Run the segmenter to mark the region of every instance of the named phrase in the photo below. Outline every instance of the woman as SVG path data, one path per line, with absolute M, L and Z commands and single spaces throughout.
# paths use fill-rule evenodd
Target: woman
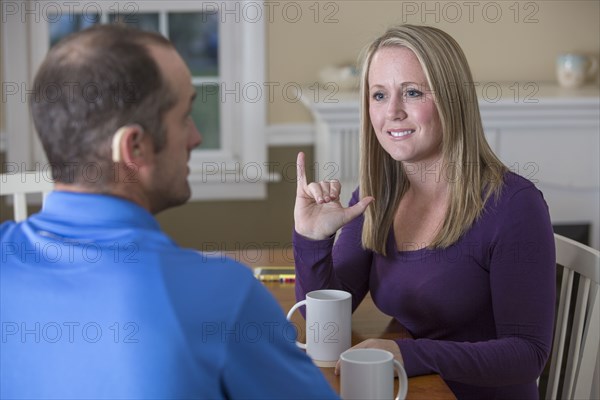
M 344 289 L 353 295 L 353 308 L 357 307 L 369 290 L 379 309 L 397 319 L 415 339 L 369 340 L 357 346 L 387 349 L 403 362 L 409 376 L 439 373 L 460 399 L 534 399 L 538 397 L 536 381 L 550 354 L 554 313 L 555 283 L 554 241 L 547 206 L 541 194 L 531 182 L 509 171 L 494 154 L 485 140 L 471 73 L 461 48 L 450 36 L 436 28 L 405 25 L 388 30 L 368 47 L 364 57 L 361 82 L 361 150 L 360 185 L 346 209 L 339 202 L 340 184 L 336 182 L 306 183 L 303 154 L 299 154 L 294 240 L 297 297 L 303 299 L 308 291 L 326 288 Z M 343 227 L 335 246 L 334 235 Z

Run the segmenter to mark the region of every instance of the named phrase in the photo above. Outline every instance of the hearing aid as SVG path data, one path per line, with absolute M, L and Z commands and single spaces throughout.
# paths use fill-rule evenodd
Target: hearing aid
M 127 125 L 120 128 L 116 131 L 113 137 L 111 146 L 112 150 L 112 161 L 116 163 L 121 161 L 121 153 L 120 146 L 122 138 L 124 134 L 128 128 L 138 128 L 142 133 L 143 131 L 141 126 L 137 124 L 133 124 L 131 125 Z M 137 157 L 140 153 L 139 149 L 133 149 L 133 155 Z

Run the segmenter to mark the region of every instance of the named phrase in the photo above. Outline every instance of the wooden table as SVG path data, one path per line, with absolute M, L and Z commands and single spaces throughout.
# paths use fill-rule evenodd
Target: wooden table
M 353 314 L 352 319 L 352 344 L 354 345 L 368 338 L 378 338 L 391 339 L 401 337 L 410 337 L 409 333 L 394 319 L 382 313 L 377 309 L 369 295 L 368 295 Z M 456 399 L 452 392 L 439 375 L 428 375 L 409 378 L 407 400 L 429 400 Z M 225 254 L 252 267 L 265 266 L 286 266 L 293 265 L 293 257 L 289 249 L 249 249 Z M 293 283 L 265 282 L 264 284 L 274 296 L 286 313 L 296 302 Z M 336 391 L 340 393 L 340 378 L 334 374 L 334 368 L 320 368 L 327 380 Z M 306 323 L 297 311 L 291 321 L 297 326 L 304 327 Z M 300 340 L 304 339 L 304 332 L 302 329 L 298 334 Z M 398 380 L 395 379 L 395 394 L 398 388 Z

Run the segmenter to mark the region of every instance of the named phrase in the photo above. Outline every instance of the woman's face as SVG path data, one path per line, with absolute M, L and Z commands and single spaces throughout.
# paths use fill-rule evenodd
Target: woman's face
M 423 70 L 415 54 L 406 47 L 395 46 L 381 48 L 373 56 L 368 73 L 369 111 L 371 122 L 380 144 L 387 153 L 395 160 L 407 163 L 424 163 L 428 165 L 441 160 L 442 150 L 442 128 L 432 92 L 429 87 Z

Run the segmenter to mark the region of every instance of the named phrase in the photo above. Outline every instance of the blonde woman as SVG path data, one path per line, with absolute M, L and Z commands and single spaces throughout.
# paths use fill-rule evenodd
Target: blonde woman
M 339 204 L 340 182 L 306 182 L 303 153 L 298 155 L 298 184 L 295 211 L 294 246 L 297 278 L 296 289 L 298 299 L 314 289 L 335 288 L 351 292 L 355 309 L 369 291 L 378 308 L 398 320 L 415 339 L 369 340 L 357 346 L 382 348 L 393 352 L 404 364 L 409 376 L 439 373 L 460 399 L 538 399 L 536 380 L 545 365 L 551 348 L 555 290 L 555 265 L 553 235 L 547 206 L 540 191 L 529 181 L 509 171 L 494 154 L 485 140 L 471 73 L 461 48 L 450 36 L 437 28 L 406 25 L 390 29 L 367 48 L 363 61 L 361 87 L 361 147 L 360 184 L 347 208 Z M 334 235 L 342 230 L 334 245 Z

